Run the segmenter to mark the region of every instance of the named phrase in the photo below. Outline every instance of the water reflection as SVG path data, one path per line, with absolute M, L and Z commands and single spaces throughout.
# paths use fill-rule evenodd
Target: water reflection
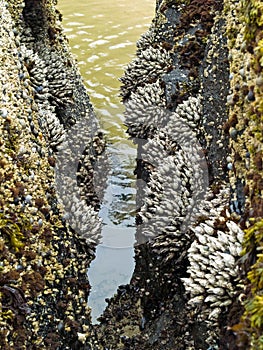
M 63 17 L 63 24 L 73 52 L 78 60 L 80 70 L 97 117 L 108 138 L 108 152 L 112 168 L 100 213 L 104 223 L 102 233 L 103 237 L 102 244 L 97 247 L 96 258 L 92 263 L 88 272 L 90 282 L 92 287 L 88 303 L 92 308 L 92 317 L 94 323 L 106 305 L 104 299 L 112 296 L 116 291 L 118 285 L 128 283 L 134 270 L 133 249 L 135 230 L 134 226 L 135 206 L 135 177 L 133 173 L 135 167 L 136 151 L 131 141 L 127 140 L 126 130 L 123 124 L 123 114 L 124 108 L 121 104 L 119 94 L 120 84 L 119 79 L 123 74 L 124 68 L 131 60 L 136 50 L 135 43 L 143 32 L 147 30 L 154 13 L 155 0 L 135 0 L 131 2 L 126 0 L 103 0 L 97 1 L 77 0 L 73 1 L 63 0 L 59 4 Z M 73 12 L 76 7 L 79 12 Z
M 111 232 L 109 226 L 105 226 L 103 234 L 106 245 L 107 237 L 111 246 L 108 246 L 103 244 L 98 246 L 96 250 L 96 259 L 92 261 L 89 271 L 89 278 L 92 288 L 88 301 L 89 305 L 92 307 L 91 314 L 93 324 L 97 323 L 97 317 L 101 315 L 107 304 L 106 304 L 105 299 L 113 296 L 117 289 L 116 286 L 128 283 L 131 277 L 131 273 L 134 269 L 134 251 L 133 247 L 134 233 L 134 228 L 131 229 L 127 228 L 122 228 L 116 229 L 115 226 Z M 127 243 L 127 237 L 130 237 L 130 242 L 128 247 L 124 249 L 121 238 L 125 236 L 126 245 Z M 112 246 L 114 236 L 117 246 Z M 120 234 L 115 234 L 120 230 Z
M 118 142 L 110 146 L 111 152 L 108 159 L 111 163 L 111 171 L 107 181 L 108 182 L 100 212 L 100 216 L 103 218 L 102 241 L 96 248 L 96 257 L 92 262 L 88 271 L 88 275 L 91 286 L 91 291 L 89 297 L 88 302 L 92 309 L 91 314 L 93 323 L 97 323 L 97 318 L 103 311 L 106 305 L 105 299 L 113 296 L 119 285 L 126 284 L 130 281 L 135 265 L 133 257 L 134 253 L 135 216 L 136 194 L 135 186 L 136 180 L 132 170 L 135 168 L 136 150 L 133 148 L 128 148 L 125 142 Z

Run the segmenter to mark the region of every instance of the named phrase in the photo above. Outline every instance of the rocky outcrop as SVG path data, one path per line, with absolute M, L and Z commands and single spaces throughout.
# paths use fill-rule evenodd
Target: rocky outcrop
M 120 289 L 101 319 L 103 334 L 108 334 L 109 344 L 114 341 L 113 348 L 134 349 L 261 349 L 262 323 L 260 307 L 262 288 L 260 284 L 260 246 L 262 242 L 262 191 L 261 187 L 262 177 L 262 112 L 260 108 L 262 67 L 260 50 L 262 8 L 259 2 L 233 1 L 197 1 L 158 1 L 156 16 L 148 32 L 142 35 L 138 43 L 137 56 L 129 65 L 123 78 L 122 96 L 126 107 L 126 123 L 130 134 L 138 146 L 138 159 L 137 174 L 140 181 L 138 198 L 136 266 L 131 284 Z
M 70 177 L 64 170 L 64 178 L 61 180 L 61 169 L 73 164 L 73 159 L 68 160 L 71 154 L 63 155 L 71 150 L 70 142 L 76 144 L 81 141 L 86 150 L 82 156 L 82 164 L 78 170 L 80 184 L 86 179 L 93 160 L 103 143 L 96 133 L 96 122 L 88 97 L 60 26 L 60 15 L 55 8 L 53 1 L 27 1 L 1 1 L 0 20 L 1 99 L 0 110 L 1 169 L 0 220 L 1 237 L 0 242 L 1 259 L 0 278 L 1 311 L 0 316 L 1 329 L 0 344 L 1 349 L 70 349 L 82 343 L 89 332 L 89 310 L 86 303 L 89 287 L 86 271 L 93 253 L 94 228 L 98 236 L 100 222 L 96 213 L 98 200 L 93 192 L 87 202 L 79 201 L 75 193 L 61 193 L 59 184 L 62 180 L 67 189 Z M 70 208 L 76 214 L 81 215 L 85 211 L 86 226 L 73 231 L 74 225 L 69 225 L 65 219 Z M 81 140 L 79 135 L 72 133 L 73 125 L 85 125 L 86 139 Z M 88 181 L 82 192 L 90 192 Z
M 87 301 L 89 286 L 86 275 L 86 269 L 93 256 L 94 246 L 99 239 L 100 223 L 97 214 L 103 184 L 94 190 L 95 164 L 99 156 L 102 160 L 102 169 L 108 168 L 102 157 L 104 147 L 103 134 L 99 131 L 88 97 L 60 26 L 60 16 L 53 1 L 1 1 L 1 79 L 2 98 L 0 107 L 1 145 L 0 249 L 1 349 L 154 349 L 158 350 L 203 349 L 262 349 L 262 155 L 262 6 L 260 1 L 211 0 L 175 1 L 157 1 L 156 15 L 150 28 L 139 40 L 136 57 L 129 65 L 122 79 L 122 95 L 126 108 L 126 122 L 129 134 L 138 146 L 138 195 L 136 266 L 130 284 L 119 288 L 117 294 L 110 300 L 99 325 L 92 326 Z

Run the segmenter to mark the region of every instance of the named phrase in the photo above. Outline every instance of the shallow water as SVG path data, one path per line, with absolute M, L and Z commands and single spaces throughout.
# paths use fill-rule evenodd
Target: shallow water
M 141 34 L 147 30 L 153 17 L 155 5 L 155 0 L 137 0 L 133 1 L 123 0 L 103 0 L 99 1 L 77 0 L 73 2 L 68 0 L 59 1 L 59 8 L 63 15 L 63 25 L 71 47 L 73 52 L 76 56 L 79 63 L 80 70 L 96 113 L 103 127 L 109 134 L 110 139 L 113 141 L 126 139 L 125 130 L 122 125 L 124 108 L 120 102 L 119 93 L 120 83 L 118 79 L 123 75 L 124 67 L 131 61 L 136 51 L 136 42 L 139 38 Z
M 58 5 L 63 15 L 63 25 L 73 53 L 77 58 L 82 76 L 101 127 L 107 135 L 107 152 L 111 168 L 111 172 L 107 182 L 107 188 L 101 208 L 100 215 L 103 221 L 102 242 L 96 249 L 96 257 L 92 262 L 88 272 L 89 279 L 92 287 L 89 299 L 89 305 L 92 309 L 92 318 L 94 323 L 105 307 L 105 298 L 111 297 L 116 291 L 118 285 L 128 283 L 132 275 L 134 267 L 133 249 L 135 229 L 134 220 L 136 208 L 135 203 L 135 177 L 133 173 L 135 167 L 136 149 L 125 133 L 126 129 L 123 124 L 123 117 L 124 107 L 121 103 L 119 95 L 120 83 L 118 79 L 122 76 L 126 65 L 132 60 L 136 51 L 136 42 L 139 38 L 148 28 L 154 14 L 155 0 L 135 0 L 131 1 L 125 0 L 102 0 L 98 1 L 78 0 L 73 1 L 61 0 Z

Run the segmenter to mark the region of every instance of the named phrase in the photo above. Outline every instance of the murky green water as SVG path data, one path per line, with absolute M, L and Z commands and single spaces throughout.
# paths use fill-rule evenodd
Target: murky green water
M 97 247 L 96 258 L 92 263 L 88 273 L 92 288 L 88 303 L 92 308 L 92 317 L 94 322 L 104 309 L 105 305 L 104 299 L 113 295 L 118 285 L 129 283 L 134 267 L 133 257 L 135 202 L 135 177 L 133 173 L 135 167 L 136 151 L 133 144 L 128 139 L 123 122 L 124 107 L 121 103 L 119 95 L 120 84 L 119 79 L 123 74 L 125 67 L 134 57 L 136 50 L 136 42 L 139 38 L 148 28 L 154 14 L 155 0 L 102 0 L 98 1 L 88 0 L 61 0 L 58 5 L 63 15 L 63 25 L 73 53 L 77 58 L 82 76 L 101 127 L 107 135 L 108 145 L 107 150 L 112 167 L 112 172 L 108 179 L 108 185 L 100 213 L 103 220 L 103 240 L 101 245 Z
M 81 73 L 88 90 L 91 101 L 103 126 L 110 134 L 110 139 L 125 139 L 124 130 L 121 124 L 123 120 L 123 107 L 120 103 L 119 94 L 120 83 L 117 79 L 122 76 L 124 68 L 130 61 L 134 55 L 136 50 L 135 43 L 143 32 L 147 30 L 153 17 L 155 5 L 155 0 L 102 0 L 98 1 L 86 0 L 78 0 L 74 1 L 64 0 L 59 1 L 59 8 L 63 15 L 63 24 L 66 34 L 69 39 L 72 51 L 76 56 L 78 60 Z

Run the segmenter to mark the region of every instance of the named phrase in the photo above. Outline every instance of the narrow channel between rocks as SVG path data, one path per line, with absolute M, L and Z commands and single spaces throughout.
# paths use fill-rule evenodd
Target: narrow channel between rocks
M 109 172 L 104 196 L 101 200 L 101 207 L 99 215 L 102 219 L 101 242 L 96 248 L 95 257 L 88 270 L 88 276 L 91 287 L 88 303 L 91 308 L 92 321 L 96 323 L 97 317 L 101 315 L 106 305 L 105 299 L 113 296 L 119 285 L 124 285 L 129 283 L 134 270 L 135 214 L 136 216 L 136 178 L 134 172 L 136 165 L 136 147 L 128 138 L 123 116 L 124 108 L 121 102 L 119 78 L 124 74 L 124 70 L 135 53 L 135 44 L 139 37 L 148 27 L 152 18 L 149 14 L 154 12 L 153 4 L 148 0 L 142 5 L 141 3 L 130 5 L 121 0 L 111 4 L 105 2 L 85 4 L 82 0 L 78 2 L 78 12 L 74 12 L 71 2 L 64 1 L 60 5 L 63 16 L 63 24 L 73 51 L 76 55 L 79 62 L 79 66 L 102 130 L 106 137 L 107 143 L 105 152 L 109 166 Z

